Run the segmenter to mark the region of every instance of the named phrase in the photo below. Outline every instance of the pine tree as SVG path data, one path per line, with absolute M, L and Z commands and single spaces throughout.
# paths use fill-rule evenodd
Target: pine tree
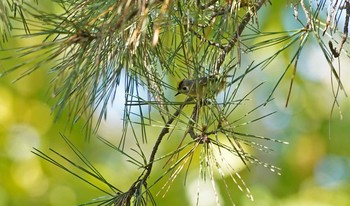
M 55 102 L 54 109 L 56 119 L 64 118 L 72 128 L 78 120 L 86 122 L 86 137 L 96 137 L 137 167 L 140 174 L 125 192 L 106 180 L 93 165 L 65 135 L 60 135 L 84 165 L 73 162 L 57 151 L 52 150 L 56 156 L 50 156 L 36 148 L 34 153 L 90 184 L 95 184 L 79 174 L 84 173 L 104 184 L 110 191 L 94 185 L 108 196 L 90 201 L 97 205 L 145 205 L 158 203 L 155 194 L 166 194 L 179 175 L 194 170 L 199 172 L 201 178 L 212 183 L 217 198 L 219 192 L 216 177 L 217 173 L 232 205 L 236 196 L 229 191 L 234 185 L 253 201 L 253 196 L 235 166 L 227 161 L 227 154 L 240 160 L 248 170 L 255 165 L 260 165 L 279 175 L 280 168 L 262 161 L 250 151 L 271 152 L 267 142 L 288 144 L 286 141 L 247 131 L 246 127 L 254 128 L 254 123 L 273 114 L 266 106 L 274 100 L 274 96 L 284 80 L 289 79 L 288 92 L 285 97 L 286 106 L 296 97 L 293 92 L 293 84 L 298 75 L 299 59 L 303 57 L 303 52 L 310 44 L 318 45 L 328 63 L 333 83 L 334 107 L 339 106 L 337 99 L 343 87 L 340 77 L 340 66 L 334 66 L 336 59 L 349 57 L 348 34 L 350 7 L 349 1 L 294 1 L 281 3 L 267 0 L 222 1 L 178 0 L 174 1 L 164 0 L 126 0 L 112 1 L 84 0 L 72 1 L 59 0 L 49 1 L 0 1 L 0 30 L 2 38 L 0 55 L 1 77 L 17 70 L 24 71 L 15 81 L 47 66 L 54 75 L 50 91 Z M 108 104 L 117 98 L 125 100 L 122 130 L 117 145 L 96 134 L 102 121 L 108 114 Z M 287 11 L 294 12 L 294 23 L 300 28 L 291 30 L 266 31 L 261 26 L 263 21 L 273 21 L 265 11 L 282 10 L 285 5 L 293 7 Z M 280 65 L 276 80 L 267 81 L 271 88 L 262 90 L 265 80 L 257 78 L 287 52 L 292 53 L 287 65 Z M 9 38 L 26 38 L 35 42 L 30 45 L 16 47 L 8 43 Z M 192 89 L 194 96 L 184 91 L 178 96 L 174 96 L 181 88 L 175 83 L 182 80 L 190 80 L 184 89 Z M 19 64 L 10 67 L 4 66 L 15 58 Z M 161 192 L 151 190 L 154 186 L 161 184 Z M 155 167 L 162 167 L 162 173 L 153 173 Z M 160 147 L 164 146 L 173 148 L 165 153 Z M 195 191 L 194 196 L 200 202 L 200 192 Z M 125 88 L 123 95 L 117 92 L 118 87 Z M 251 99 L 262 93 L 260 101 Z M 125 147 L 132 142 L 132 149 Z M 339 26 L 342 19 L 343 29 Z M 74 172 L 72 167 L 79 170 Z

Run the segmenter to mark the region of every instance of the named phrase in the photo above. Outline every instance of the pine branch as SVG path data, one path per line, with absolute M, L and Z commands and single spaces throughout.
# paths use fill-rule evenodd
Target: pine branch
M 219 73 L 220 68 L 224 61 L 228 53 L 233 49 L 235 44 L 236 44 L 247 25 L 250 21 L 252 17 L 252 13 L 249 11 L 248 11 L 243 18 L 240 23 L 238 27 L 235 35 L 230 39 L 228 44 L 223 47 L 225 47 L 221 52 L 215 65 L 214 69 L 216 73 Z M 257 12 L 266 2 L 266 0 L 259 0 L 252 8 L 252 12 Z

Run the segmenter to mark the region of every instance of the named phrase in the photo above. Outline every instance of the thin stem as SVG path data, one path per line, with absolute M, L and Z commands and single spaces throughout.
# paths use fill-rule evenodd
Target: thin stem
M 238 40 L 243 31 L 251 19 L 252 17 L 252 13 L 258 11 L 266 1 L 267 0 L 260 0 L 259 2 L 255 3 L 255 6 L 253 7 L 253 11 L 247 11 L 247 12 L 243 18 L 243 19 L 238 27 L 238 28 L 236 33 L 225 47 L 221 52 L 219 55 L 218 59 L 215 66 L 215 72 L 218 73 L 219 73 L 220 68 L 223 63 L 225 59 L 227 54 L 233 49 L 236 42 L 238 42 Z
M 185 101 L 174 113 L 166 123 L 158 137 L 157 140 L 154 145 L 149 159 L 149 163 L 145 166 L 145 169 L 141 174 L 137 180 L 133 183 L 127 193 L 126 199 L 125 201 L 125 205 L 130 205 L 131 198 L 134 196 L 136 191 L 141 191 L 144 185 L 147 191 L 147 182 L 146 182 L 151 173 L 153 166 L 156 154 L 161 143 L 165 135 L 169 132 L 169 128 L 170 126 L 176 118 L 180 115 L 181 111 L 187 103 L 193 100 L 193 98 L 188 97 Z

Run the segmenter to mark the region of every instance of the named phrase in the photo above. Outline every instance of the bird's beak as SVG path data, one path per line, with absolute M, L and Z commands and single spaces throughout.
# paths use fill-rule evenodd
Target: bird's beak
M 176 96 L 180 94 L 180 92 L 178 92 L 173 96 Z

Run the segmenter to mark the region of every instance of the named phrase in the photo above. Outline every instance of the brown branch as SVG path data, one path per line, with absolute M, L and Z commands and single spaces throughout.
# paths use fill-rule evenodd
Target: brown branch
M 344 27 L 343 31 L 342 40 L 340 44 L 339 51 L 339 56 L 341 51 L 343 47 L 343 46 L 347 39 L 348 35 L 349 20 L 350 16 L 350 4 L 349 0 L 346 0 L 345 3 L 346 14 L 345 19 Z
M 257 2 L 253 8 L 253 12 L 251 11 L 247 11 L 247 12 L 243 18 L 238 28 L 236 33 L 229 42 L 229 43 L 225 45 L 225 49 L 223 49 L 219 55 L 219 56 L 214 68 L 215 72 L 215 73 L 219 73 L 220 68 L 223 63 L 225 59 L 227 54 L 233 49 L 235 44 L 237 43 L 240 36 L 252 17 L 252 13 L 256 13 L 262 6 L 262 5 L 266 3 L 267 0 L 261 0 Z
M 168 132 L 169 134 L 169 128 L 170 126 L 173 122 L 180 114 L 185 105 L 193 100 L 193 98 L 189 97 L 183 103 L 174 113 L 171 117 L 166 123 L 159 135 L 154 145 L 147 165 L 145 165 L 145 169 L 141 174 L 137 180 L 133 183 L 129 189 L 125 194 L 125 201 L 123 201 L 124 205 L 131 205 L 130 203 L 132 196 L 133 196 L 138 192 L 136 191 L 141 191 L 142 187 L 145 187 L 147 191 L 147 182 L 146 182 L 151 173 L 153 166 L 155 158 L 155 156 L 162 141 L 164 137 Z
M 208 39 L 202 35 L 198 33 L 192 29 L 190 27 L 190 31 L 196 36 L 197 36 L 198 39 L 200 39 L 200 41 L 205 42 L 209 45 L 217 47 L 221 49 L 225 49 L 225 47 L 219 43 L 214 42 Z
M 195 132 L 194 131 L 194 124 L 198 122 L 199 112 L 202 105 L 202 102 L 200 102 L 205 100 L 203 99 L 204 100 L 197 101 L 195 106 L 194 107 L 192 112 L 191 117 L 188 124 L 188 128 L 187 132 L 190 134 L 191 138 L 195 140 L 196 138 L 197 140 L 197 136 Z
M 231 3 L 228 3 L 228 5 L 220 8 L 220 9 L 213 10 L 211 16 L 210 14 L 210 18 L 206 21 L 208 22 L 212 22 L 215 18 L 223 15 L 226 14 L 231 11 L 232 5 Z M 197 26 L 201 28 L 205 28 L 209 26 L 209 23 L 205 23 L 207 24 L 197 24 Z
M 338 5 L 338 0 L 336 0 L 332 7 L 332 9 L 329 13 L 327 17 L 326 25 L 322 35 L 324 36 L 327 30 L 328 29 L 332 19 L 335 11 L 336 9 L 337 3 Z
M 203 9 L 207 9 L 209 7 L 213 5 L 218 1 L 216 0 L 212 0 L 206 3 L 207 4 L 202 4 L 201 5 L 200 0 L 196 0 L 198 1 L 196 3 L 199 8 L 203 10 Z
M 329 47 L 331 51 L 331 52 L 335 58 L 339 57 L 344 44 L 346 41 L 348 37 L 348 32 L 350 13 L 350 4 L 349 0 L 346 0 L 344 4 L 346 4 L 341 8 L 346 10 L 345 22 L 344 25 L 342 38 L 340 43 L 338 51 L 335 47 L 334 47 L 331 41 L 327 42 L 329 43 Z

